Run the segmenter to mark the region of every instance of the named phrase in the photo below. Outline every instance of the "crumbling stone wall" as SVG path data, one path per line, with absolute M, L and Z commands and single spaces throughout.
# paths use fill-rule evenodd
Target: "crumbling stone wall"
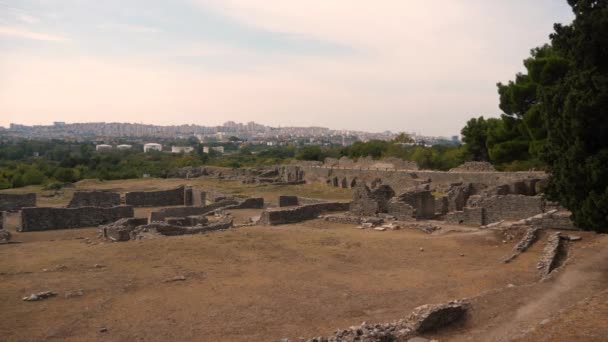
M 402 192 L 410 188 L 419 184 L 421 180 L 431 181 L 434 186 L 439 187 L 439 186 L 446 187 L 453 183 L 472 184 L 483 184 L 488 187 L 501 185 L 528 179 L 545 179 L 547 174 L 542 172 L 452 172 L 421 170 L 414 171 L 410 170 L 380 169 L 371 169 L 333 168 L 322 166 L 312 166 L 308 167 L 303 167 L 305 174 L 304 179 L 309 182 L 323 182 L 329 185 L 338 186 L 339 182 L 334 184 L 333 179 L 339 179 L 346 178 L 350 181 L 356 179 L 358 183 L 362 183 L 371 184 L 374 179 L 381 179 L 383 184 L 391 186 L 396 192 Z
M 496 170 L 492 164 L 488 162 L 480 162 L 472 161 L 470 162 L 466 162 L 457 167 L 450 170 L 450 172 L 491 172 L 496 171 Z
M 394 197 L 395 193 L 392 188 L 386 185 L 381 185 L 372 190 L 365 184 L 361 183 L 356 186 L 353 196 L 353 200 L 350 206 L 350 210 L 353 214 L 365 216 L 372 216 L 381 213 L 386 213 L 388 210 L 388 203 L 391 198 Z
M 150 212 L 149 217 L 149 222 L 160 222 L 164 221 L 168 217 L 184 217 L 198 215 L 202 215 L 213 212 L 218 209 L 233 205 L 238 205 L 239 202 L 232 200 L 226 200 L 218 202 L 205 206 L 200 207 L 194 206 L 183 206 L 177 207 L 165 208 L 155 211 Z
M 87 227 L 96 226 L 110 223 L 122 218 L 133 217 L 134 211 L 132 206 L 118 206 L 110 208 L 90 207 L 68 208 L 51 208 L 47 207 L 37 208 L 23 208 L 21 214 L 21 226 L 18 231 L 24 232 Z
M 102 225 L 98 227 L 98 229 L 103 237 L 110 240 L 115 241 L 128 241 L 130 238 L 130 231 L 134 229 L 135 227 L 148 224 L 148 218 L 137 218 L 126 218 L 120 219 L 112 223 L 106 225 Z
M 415 209 L 415 214 L 416 218 L 421 219 L 433 219 L 435 216 L 435 199 L 431 191 L 427 190 L 412 190 L 399 195 L 398 197 L 398 201 L 408 204 Z
M 464 184 L 460 183 L 456 183 L 451 185 L 447 193 L 448 207 L 448 211 L 462 211 L 466 204 L 469 197 L 472 193 L 472 187 L 470 183 Z
M 76 191 L 73 196 L 72 199 L 68 205 L 69 208 L 83 207 L 87 206 L 100 207 L 108 207 L 119 206 L 121 201 L 120 194 L 118 193 L 103 191 Z
M 207 193 L 204 191 L 200 189 L 196 188 L 191 188 L 191 197 L 192 199 L 191 204 L 186 203 L 185 205 L 199 206 L 203 206 L 207 205 Z
M 0 230 L 3 230 L 5 226 L 6 214 L 4 211 L 0 211 Z
M 254 197 L 252 198 L 248 198 L 243 200 L 237 201 L 238 203 L 237 204 L 229 205 L 223 208 L 223 209 L 227 210 L 234 209 L 263 209 L 264 207 L 264 198 L 260 197 Z
M 20 194 L 14 194 L 0 193 L 0 211 L 16 211 L 26 207 L 36 207 L 36 193 Z
M 125 194 L 125 200 L 126 204 L 136 207 L 172 206 L 183 205 L 185 204 L 185 186 L 181 186 L 174 189 L 166 190 L 143 192 L 129 192 Z
M 397 198 L 392 198 L 388 203 L 388 214 L 393 216 L 397 219 L 402 221 L 415 219 L 416 214 L 416 210 L 409 204 L 402 201 Z
M 299 200 L 297 196 L 284 195 L 280 195 L 278 201 L 279 207 L 282 207 L 295 206 L 299 205 Z
M 349 203 L 335 202 L 328 202 L 324 203 L 321 203 L 305 205 L 293 208 L 283 208 L 269 209 L 263 212 L 259 222 L 265 225 L 276 225 L 294 223 L 317 218 L 321 214 L 325 212 L 347 211 L 349 208 Z
M 485 209 L 480 207 L 474 208 L 466 207 L 461 211 L 449 212 L 445 217 L 445 221 L 450 224 L 463 225 L 475 226 L 479 226 L 487 224 L 485 217 Z
M 510 195 L 498 196 L 482 197 L 475 203 L 475 207 L 479 207 L 484 208 L 485 213 L 484 218 L 484 224 L 489 224 L 503 220 L 518 220 L 527 218 L 544 212 L 544 201 L 542 197 L 538 196 Z

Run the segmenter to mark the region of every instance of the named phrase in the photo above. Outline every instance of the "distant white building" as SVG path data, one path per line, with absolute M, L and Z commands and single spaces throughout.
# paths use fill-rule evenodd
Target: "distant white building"
M 182 153 L 189 153 L 193 151 L 194 149 L 193 147 L 187 146 L 172 146 L 171 151 L 171 153 L 177 153 L 175 154 Z
M 122 144 L 115 147 L 119 150 L 128 150 L 132 148 L 132 145 L 125 144 Z
M 96 151 L 99 152 L 104 152 L 111 151 L 113 147 L 111 146 L 113 145 L 103 144 L 100 144 L 96 145 Z
M 162 145 L 157 143 L 146 143 L 148 144 L 144 144 L 144 152 L 155 151 L 162 151 Z
M 206 146 L 204 147 L 203 148 L 203 153 L 209 153 L 211 149 L 212 150 L 221 154 L 225 153 L 224 152 L 224 147 L 222 146 L 210 147 Z

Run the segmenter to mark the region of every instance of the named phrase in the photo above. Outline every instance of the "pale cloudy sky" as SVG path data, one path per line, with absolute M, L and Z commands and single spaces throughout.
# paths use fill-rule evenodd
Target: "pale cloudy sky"
M 555 22 L 570 23 L 572 14 L 565 0 L 446 0 L 424 1 L 402 0 L 6 0 L 0 0 L 0 123 L 47 124 L 53 121 L 81 122 L 90 121 L 109 121 L 175 124 L 189 123 L 215 125 L 228 120 L 258 122 L 271 125 L 325 126 L 337 129 L 411 131 L 434 135 L 456 135 L 469 117 L 481 115 L 495 116 L 500 114 L 495 83 L 513 78 L 530 49 L 546 42 Z

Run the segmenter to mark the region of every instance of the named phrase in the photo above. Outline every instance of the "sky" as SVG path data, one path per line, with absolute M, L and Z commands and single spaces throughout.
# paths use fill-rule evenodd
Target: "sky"
M 470 117 L 500 115 L 496 83 L 508 81 L 524 69 L 522 63 L 531 49 L 547 42 L 555 22 L 568 23 L 574 18 L 565 0 L 438 0 L 432 1 L 388 0 L 0 0 L 0 127 L 11 123 L 32 124 L 49 124 L 55 121 L 78 122 L 133 122 L 164 125 L 177 124 L 217 125 L 230 120 L 241 122 L 254 121 L 271 126 L 319 126 L 350 130 L 408 132 L 447 136 L 456 135 Z

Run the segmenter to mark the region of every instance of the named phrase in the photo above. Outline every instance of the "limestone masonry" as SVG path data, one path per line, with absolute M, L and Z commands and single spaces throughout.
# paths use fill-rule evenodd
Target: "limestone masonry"
M 68 205 L 69 208 L 82 207 L 88 206 L 103 207 L 111 207 L 120 205 L 121 199 L 120 194 L 118 193 L 102 191 L 78 191 L 74 193 L 74 194 L 72 199 Z
M 19 210 L 26 207 L 36 207 L 36 193 L 20 194 L 12 194 L 0 193 L 0 211 L 14 211 Z
M 132 206 L 117 206 L 109 208 L 91 207 L 69 208 L 23 208 L 21 214 L 21 225 L 18 230 L 21 232 L 38 231 L 57 229 L 61 229 L 89 227 L 110 223 L 122 218 L 133 217 L 134 211 Z
M 182 186 L 174 189 L 157 191 L 139 192 L 129 192 L 125 194 L 125 201 L 126 205 L 130 205 L 136 207 L 172 206 L 185 205 L 186 201 L 185 188 L 186 187 Z

